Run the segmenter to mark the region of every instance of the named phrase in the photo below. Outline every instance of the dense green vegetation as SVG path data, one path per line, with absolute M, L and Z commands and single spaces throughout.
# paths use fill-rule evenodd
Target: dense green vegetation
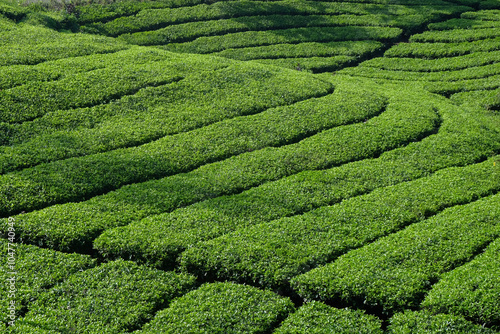
M 159 312 L 153 320 L 137 333 L 225 333 L 260 333 L 267 332 L 281 322 L 290 313 L 294 311 L 294 304 L 287 298 L 283 298 L 269 291 L 263 291 L 253 287 L 229 283 L 213 283 L 204 285 L 198 289 L 187 294 L 173 302 L 170 307 Z
M 317 334 L 338 333 L 343 334 L 351 333 L 368 334 L 377 334 L 382 333 L 380 320 L 373 316 L 364 314 L 362 311 L 355 311 L 347 309 L 339 309 L 328 306 L 320 302 L 312 301 L 299 308 L 296 312 L 289 316 L 275 332 L 278 334 L 288 333 Z
M 39 296 L 38 300 L 30 305 L 30 309 L 21 322 L 35 327 L 48 328 L 63 332 L 90 333 L 119 333 L 136 329 L 144 322 L 151 319 L 151 315 L 154 311 L 167 306 L 172 299 L 185 293 L 195 286 L 194 277 L 188 275 L 163 272 L 139 266 L 131 262 L 119 260 L 115 262 L 109 262 L 98 267 L 74 274 L 61 283 Z
M 500 0 L 278 0 L 274 1 L 250 0 L 0 0 L 0 233 L 0 280 L 0 331 L 8 333 L 405 333 L 498 333 L 500 329 L 499 275 L 500 155 Z

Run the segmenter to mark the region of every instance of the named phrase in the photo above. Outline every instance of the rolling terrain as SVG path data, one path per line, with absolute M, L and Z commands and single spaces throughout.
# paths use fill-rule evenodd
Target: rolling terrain
M 63 3 L 62 12 L 46 8 L 48 2 L 28 5 L 0 1 L 0 220 L 2 259 L 0 266 L 0 331 L 15 333 L 500 333 L 500 0 L 355 0 L 307 1 L 125 0 L 108 4 Z

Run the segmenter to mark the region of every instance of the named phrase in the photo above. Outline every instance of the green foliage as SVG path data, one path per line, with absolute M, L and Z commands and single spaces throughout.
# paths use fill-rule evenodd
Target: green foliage
M 3 322 L 9 322 L 11 319 L 7 317 L 9 304 L 10 300 L 15 300 L 16 319 L 27 310 L 35 300 L 49 288 L 67 278 L 69 275 L 96 265 L 95 261 L 88 256 L 77 254 L 66 254 L 46 249 L 42 249 L 34 246 L 21 244 L 9 244 L 6 239 L 0 239 L 0 249 L 3 255 L 0 264 L 0 278 L 2 282 L 0 286 L 0 293 L 3 297 L 0 301 L 0 315 Z M 15 276 L 15 298 L 6 298 L 11 294 L 10 286 L 5 282 Z M 7 254 L 12 254 L 14 261 L 14 269 L 10 267 Z M 14 223 L 14 230 L 18 227 Z
M 340 129 L 323 133 L 316 139 L 279 148 L 269 148 L 259 151 L 252 151 L 222 162 L 204 166 L 188 174 L 183 174 L 139 185 L 133 185 L 87 203 L 71 204 L 52 208 L 26 215 L 22 222 L 32 237 L 24 236 L 29 239 L 38 234 L 43 239 L 53 247 L 80 247 L 66 243 L 88 243 L 97 231 L 127 223 L 132 219 L 137 219 L 149 214 L 165 212 L 201 200 L 224 194 L 229 194 L 306 169 L 310 166 L 314 167 L 318 164 L 328 164 L 330 159 L 346 159 L 350 156 L 340 156 L 332 149 L 328 150 L 326 146 L 322 151 L 316 152 L 316 159 L 311 161 L 305 158 L 309 152 L 319 150 L 318 146 L 323 142 L 338 142 L 337 146 L 343 143 L 342 137 L 335 139 Z M 254 116 L 233 119 L 217 125 L 210 133 L 217 134 L 220 143 L 214 142 L 214 145 L 230 144 L 228 133 L 235 133 L 234 145 L 258 145 L 272 144 L 279 145 L 282 140 L 292 142 L 329 128 L 370 118 L 382 112 L 385 105 L 384 99 L 365 91 L 365 100 L 359 97 L 355 90 L 339 90 L 338 94 L 328 95 L 322 98 L 307 100 L 288 107 L 275 108 Z M 202 145 L 215 140 L 213 136 L 202 141 Z M 57 239 L 64 240 L 64 245 L 53 244 Z M 186 151 L 186 157 L 191 156 L 193 150 Z M 253 150 L 255 146 L 247 146 L 246 150 Z M 304 153 L 294 156 L 293 152 L 300 152 Z M 180 157 L 180 162 L 185 162 L 186 158 Z M 332 118 L 332 110 L 337 116 Z M 202 129 L 206 132 L 210 127 Z
M 458 70 L 488 65 L 499 62 L 500 58 L 500 51 L 493 51 L 489 52 L 476 52 L 461 56 L 446 58 L 446 57 L 435 59 L 392 58 L 384 57 L 371 59 L 360 64 L 361 67 L 370 67 L 391 70 L 418 72 L 434 72 Z
M 0 2 L 0 14 L 5 17 L 16 22 L 22 20 L 25 16 L 27 12 L 26 10 L 21 7 L 18 6 L 13 3 L 9 3 L 5 2 L 1 1 L 3 2 Z
M 468 41 L 475 41 L 498 37 L 500 30 L 500 28 L 490 28 L 488 29 L 459 29 L 440 31 L 427 31 L 421 34 L 414 35 L 410 37 L 410 42 L 443 42 L 456 43 Z
M 154 62 L 170 60 L 173 62 L 179 61 L 179 57 L 167 52 L 150 48 L 138 47 L 132 47 L 132 48 L 108 54 L 98 54 L 60 59 L 52 61 L 48 61 L 35 65 L 18 65 L 4 66 L 0 67 L 0 89 L 6 89 L 37 82 L 53 81 L 74 76 L 75 75 L 105 68 L 111 68 L 116 71 L 126 62 L 131 65 L 146 64 L 150 62 Z M 195 57 L 188 57 L 184 55 L 182 60 L 194 62 Z M 209 61 L 204 59 L 203 65 L 208 67 Z M 198 70 L 202 70 L 201 65 Z M 179 67 L 175 69 L 181 70 Z M 200 61 L 198 56 L 198 63 Z
M 434 59 L 445 57 L 451 57 L 460 56 L 476 52 L 483 52 L 496 51 L 500 50 L 500 37 L 485 40 L 457 43 L 419 43 L 415 42 L 409 43 L 398 43 L 385 52 L 384 57 L 400 57 Z
M 478 105 L 483 108 L 487 110 L 500 110 L 500 89 L 496 89 L 494 90 L 481 90 L 468 92 L 464 92 L 453 94 L 450 98 L 455 102 L 464 105 Z
M 319 302 L 313 301 L 302 306 L 294 313 L 289 316 L 273 333 L 280 334 L 328 334 L 332 333 L 345 334 L 350 334 L 354 333 L 363 334 L 379 334 L 383 333 L 381 329 L 381 320 L 371 315 L 367 315 L 363 312 L 358 310 L 344 309 L 339 309 L 331 307 Z
M 184 294 L 195 286 L 194 276 L 159 271 L 139 266 L 131 262 L 119 260 L 101 265 L 95 268 L 83 271 L 73 275 L 47 292 L 40 295 L 39 299 L 30 306 L 29 312 L 18 323 L 64 332 L 85 333 L 120 333 L 137 329 L 145 322 L 151 319 L 155 311 L 167 306 L 173 299 Z
M 25 64 L 28 65 L 34 65 L 49 60 L 103 53 L 110 53 L 129 48 L 126 44 L 117 41 L 108 37 L 94 36 L 79 34 L 61 33 L 44 27 L 28 25 L 24 25 L 16 29 L 3 32 L 0 41 L 0 66 Z
M 349 26 L 345 27 L 325 27 L 295 28 L 272 31 L 253 31 L 241 32 L 220 36 L 200 37 L 193 41 L 184 43 L 171 43 L 162 47 L 167 50 L 175 52 L 190 53 L 199 53 L 203 54 L 222 51 L 226 49 L 275 44 L 310 42 L 318 42 L 374 40 L 383 41 L 393 41 L 401 35 L 402 30 L 398 28 L 380 27 L 366 27 Z M 151 45 L 151 40 L 145 38 L 142 44 Z
M 431 81 L 436 83 L 430 83 L 435 87 L 433 91 L 438 90 L 440 85 L 444 86 L 446 91 L 455 90 L 466 89 L 467 86 L 472 87 L 477 86 L 484 87 L 481 83 L 489 80 L 494 81 L 499 79 L 496 76 L 500 74 L 500 63 L 495 63 L 478 67 L 473 67 L 449 71 L 419 72 L 395 70 L 386 70 L 378 68 L 364 66 L 347 68 L 338 73 L 381 79 L 409 81 Z M 480 79 L 480 80 L 465 82 L 459 80 L 467 80 L 469 79 Z
M 462 80 L 454 82 L 432 82 L 424 84 L 424 88 L 433 93 L 449 96 L 452 94 L 469 91 L 488 90 L 496 89 L 500 87 L 500 75 L 492 75 L 480 79 Z
M 463 29 L 479 29 L 492 28 L 496 28 L 500 27 L 500 21 L 486 21 L 467 19 L 452 19 L 447 21 L 428 24 L 428 28 L 431 30 L 440 31 L 444 30 Z
M 11 20 L 0 14 L 0 32 L 2 32 L 14 29 L 16 28 L 16 26 L 15 22 Z
M 363 245 L 377 238 L 398 230 L 405 226 L 422 220 L 446 207 L 469 202 L 475 197 L 488 195 L 500 188 L 500 181 L 495 179 L 498 175 L 492 172 L 493 168 L 491 160 L 476 166 L 446 169 L 431 176 L 385 188 L 378 188 L 369 194 L 345 200 L 338 204 L 313 210 L 304 214 L 239 229 L 234 232 L 212 240 L 201 243 L 183 253 L 180 262 L 183 269 L 200 277 L 206 276 L 217 279 L 228 279 L 275 288 L 286 289 L 291 278 L 332 260 L 349 250 Z M 330 300 L 337 296 L 329 287 L 340 273 L 332 274 L 335 270 L 330 265 L 324 270 L 313 271 L 297 280 L 294 284 L 299 294 L 309 300 L 318 298 Z
M 311 57 L 315 56 L 319 57 L 336 56 L 351 56 L 364 57 L 380 49 L 384 45 L 376 41 L 350 41 L 348 42 L 334 42 L 318 43 L 314 42 L 294 44 L 281 44 L 264 46 L 247 48 L 230 49 L 215 53 L 213 55 L 239 60 L 268 59 L 277 59 L 295 57 Z
M 166 8 L 186 6 L 193 6 L 202 3 L 202 0 L 162 0 L 146 1 L 125 0 L 121 1 L 117 1 L 105 6 L 99 3 L 85 4 L 78 4 L 76 7 L 76 11 L 78 18 L 78 22 L 81 24 L 87 24 L 95 22 L 105 22 L 124 16 L 131 16 L 137 14 L 139 11 L 156 8 Z M 98 2 L 100 0 L 93 0 Z
M 268 332 L 285 318 L 290 313 L 294 311 L 294 304 L 287 298 L 283 298 L 269 291 L 263 291 L 253 287 L 228 283 L 213 283 L 204 285 L 198 289 L 187 294 L 173 301 L 170 307 L 158 313 L 155 318 L 138 333 L 205 333 L 209 334 L 216 333 L 263 333 Z
M 152 62 L 145 64 L 127 66 L 119 71 L 115 68 L 103 68 L 84 73 L 80 73 L 53 82 L 34 82 L 6 90 L 0 91 L 0 120 L 9 123 L 16 123 L 34 119 L 43 115 L 60 109 L 81 108 L 105 103 L 124 95 L 132 94 L 145 87 L 163 85 L 181 80 L 182 76 L 175 72 L 175 65 L 168 60 Z
M 405 311 L 407 312 L 397 314 L 390 319 L 391 324 L 388 328 L 388 334 L 442 334 L 446 333 L 455 334 L 493 334 L 498 332 L 467 322 L 463 317 L 446 314 L 431 315 L 430 313 L 421 311 L 420 312 L 410 311 Z
M 345 25 L 359 25 L 394 26 L 407 29 L 413 28 L 424 23 L 429 19 L 461 12 L 466 8 L 454 6 L 423 6 L 383 5 L 367 3 L 296 1 L 221 1 L 210 5 L 204 4 L 188 7 L 142 10 L 134 16 L 119 17 L 111 22 L 89 25 L 88 29 L 94 29 L 104 34 L 111 36 L 163 28 L 184 23 L 201 21 L 216 20 L 219 21 L 205 22 L 214 28 L 220 24 L 221 28 L 228 27 L 228 23 L 220 20 L 225 19 L 233 19 L 228 22 L 245 24 L 250 29 L 254 23 L 270 24 L 275 21 L 273 17 L 282 16 L 287 22 L 287 26 L 314 26 L 320 24 Z M 204 25 L 186 25 L 183 30 L 197 30 L 196 26 L 208 28 Z M 164 35 L 170 35 L 171 28 L 158 33 Z M 256 18 L 251 17 L 265 15 L 269 18 L 265 21 L 262 16 L 256 23 Z M 266 27 L 261 25 L 253 27 L 261 30 Z M 293 20 L 287 18 L 293 14 Z M 323 15 L 330 15 L 330 19 Z M 320 14 L 324 17 L 315 17 Z M 382 14 L 372 14 L 378 12 Z
M 489 21 L 489 20 L 493 21 L 497 21 L 500 20 L 500 10 L 481 10 L 479 11 L 471 12 L 467 12 L 462 14 L 461 17 L 465 19 L 482 20 Z
M 30 208 L 34 209 L 51 204 L 81 199 L 118 188 L 129 183 L 142 182 L 152 178 L 158 178 L 190 170 L 210 162 L 223 159 L 233 155 L 270 146 L 278 146 L 299 140 L 316 132 L 304 128 L 290 135 L 280 122 L 273 123 L 263 122 L 265 115 L 252 117 L 255 126 L 250 126 L 246 118 L 237 118 L 189 132 L 163 138 L 141 146 L 55 162 L 38 166 L 15 173 L 2 175 L 6 197 L 2 200 L 0 212 L 8 212 Z M 277 105 L 290 104 L 299 100 L 324 95 L 331 91 L 332 86 L 310 76 L 305 76 L 293 72 L 276 69 L 266 69 L 262 66 L 242 64 L 225 72 L 225 86 L 232 82 L 241 85 L 246 82 L 249 89 L 256 89 L 256 96 L 272 96 L 272 104 Z M 263 80 L 268 80 L 274 90 L 261 91 Z M 36 200 L 24 196 L 33 191 L 40 194 Z M 278 127 L 279 131 L 265 131 L 269 126 Z M 293 87 L 307 87 L 307 89 L 294 90 Z M 282 152 L 282 159 L 288 160 Z M 318 157 L 325 164 L 325 158 Z M 247 80 L 254 81 L 249 86 Z M 234 70 L 241 67 L 241 71 Z
M 500 275 L 500 239 L 498 239 L 486 248 L 485 252 L 477 257 L 472 261 L 444 275 L 440 281 L 436 284 L 428 294 L 420 307 L 435 313 L 445 312 L 463 316 L 476 322 L 490 326 L 494 325 L 496 328 L 500 328 L 500 313 L 498 296 L 500 292 L 500 283 L 498 279 Z M 498 210 L 499 206 L 498 203 L 496 208 L 490 208 Z
M 270 59 L 259 59 L 255 61 L 262 64 L 278 66 L 285 68 L 294 69 L 300 71 L 306 71 L 314 73 L 323 72 L 329 72 L 339 70 L 344 67 L 357 61 L 357 57 L 343 56 L 336 56 L 332 57 L 314 57 L 292 58 Z
M 409 308 L 416 309 L 430 286 L 440 278 L 442 274 L 468 261 L 489 242 L 500 236 L 500 195 L 495 195 L 470 204 L 451 208 L 425 221 L 414 224 L 405 229 L 343 255 L 334 262 L 297 278 L 295 282 L 301 295 L 307 298 L 320 298 L 324 300 L 341 300 L 347 304 L 379 309 L 386 315 Z M 454 194 L 455 199 L 452 203 L 460 203 L 459 194 L 454 186 L 443 187 L 447 192 Z M 498 171 L 491 171 L 491 160 L 486 163 L 487 171 L 483 177 L 498 177 Z M 440 192 L 422 192 L 423 196 L 445 198 Z M 484 188 L 485 192 L 476 194 L 480 196 L 500 189 L 493 187 Z M 475 196 L 473 192 L 466 196 Z M 471 303 L 463 303 L 469 307 Z M 485 182 L 471 177 L 479 182 Z M 485 303 L 480 303 L 483 308 Z

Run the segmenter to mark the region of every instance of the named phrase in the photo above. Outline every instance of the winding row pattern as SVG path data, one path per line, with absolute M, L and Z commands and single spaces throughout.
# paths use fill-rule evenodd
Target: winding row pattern
M 498 89 L 498 13 L 496 0 L 419 1 L 390 4 L 386 1 L 227 1 L 215 2 L 160 0 L 78 8 L 78 20 L 87 34 L 63 34 L 30 23 L 35 17 L 26 10 L 0 5 L 1 46 L 18 50 L 0 57 L 0 155 L 1 231 L 8 237 L 11 216 L 15 219 L 17 282 L 16 326 L 8 326 L 9 300 L 0 299 L 1 326 L 11 333 L 216 333 L 320 333 L 343 332 L 370 333 L 494 333 L 500 328 L 498 271 L 500 163 L 500 122 L 493 97 Z M 327 72 L 355 64 L 413 33 L 409 43 L 400 43 L 387 50 L 384 56 L 335 73 L 311 74 L 304 71 Z M 2 260 L 0 278 L 8 282 L 10 265 Z M 9 254 L 8 240 L 0 239 L 1 252 Z M 1 295 L 7 295 L 9 284 L 0 286 Z

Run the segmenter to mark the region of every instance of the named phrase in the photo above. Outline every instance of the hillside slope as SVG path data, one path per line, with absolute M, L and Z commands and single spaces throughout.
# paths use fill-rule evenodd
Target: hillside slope
M 63 13 L 44 9 L 44 3 L 27 6 L 0 2 L 0 223 L 2 251 L 0 297 L 0 329 L 13 333 L 500 333 L 500 251 L 500 0 L 219 1 L 183 0 L 136 1 L 125 0 L 105 5 L 62 3 Z

